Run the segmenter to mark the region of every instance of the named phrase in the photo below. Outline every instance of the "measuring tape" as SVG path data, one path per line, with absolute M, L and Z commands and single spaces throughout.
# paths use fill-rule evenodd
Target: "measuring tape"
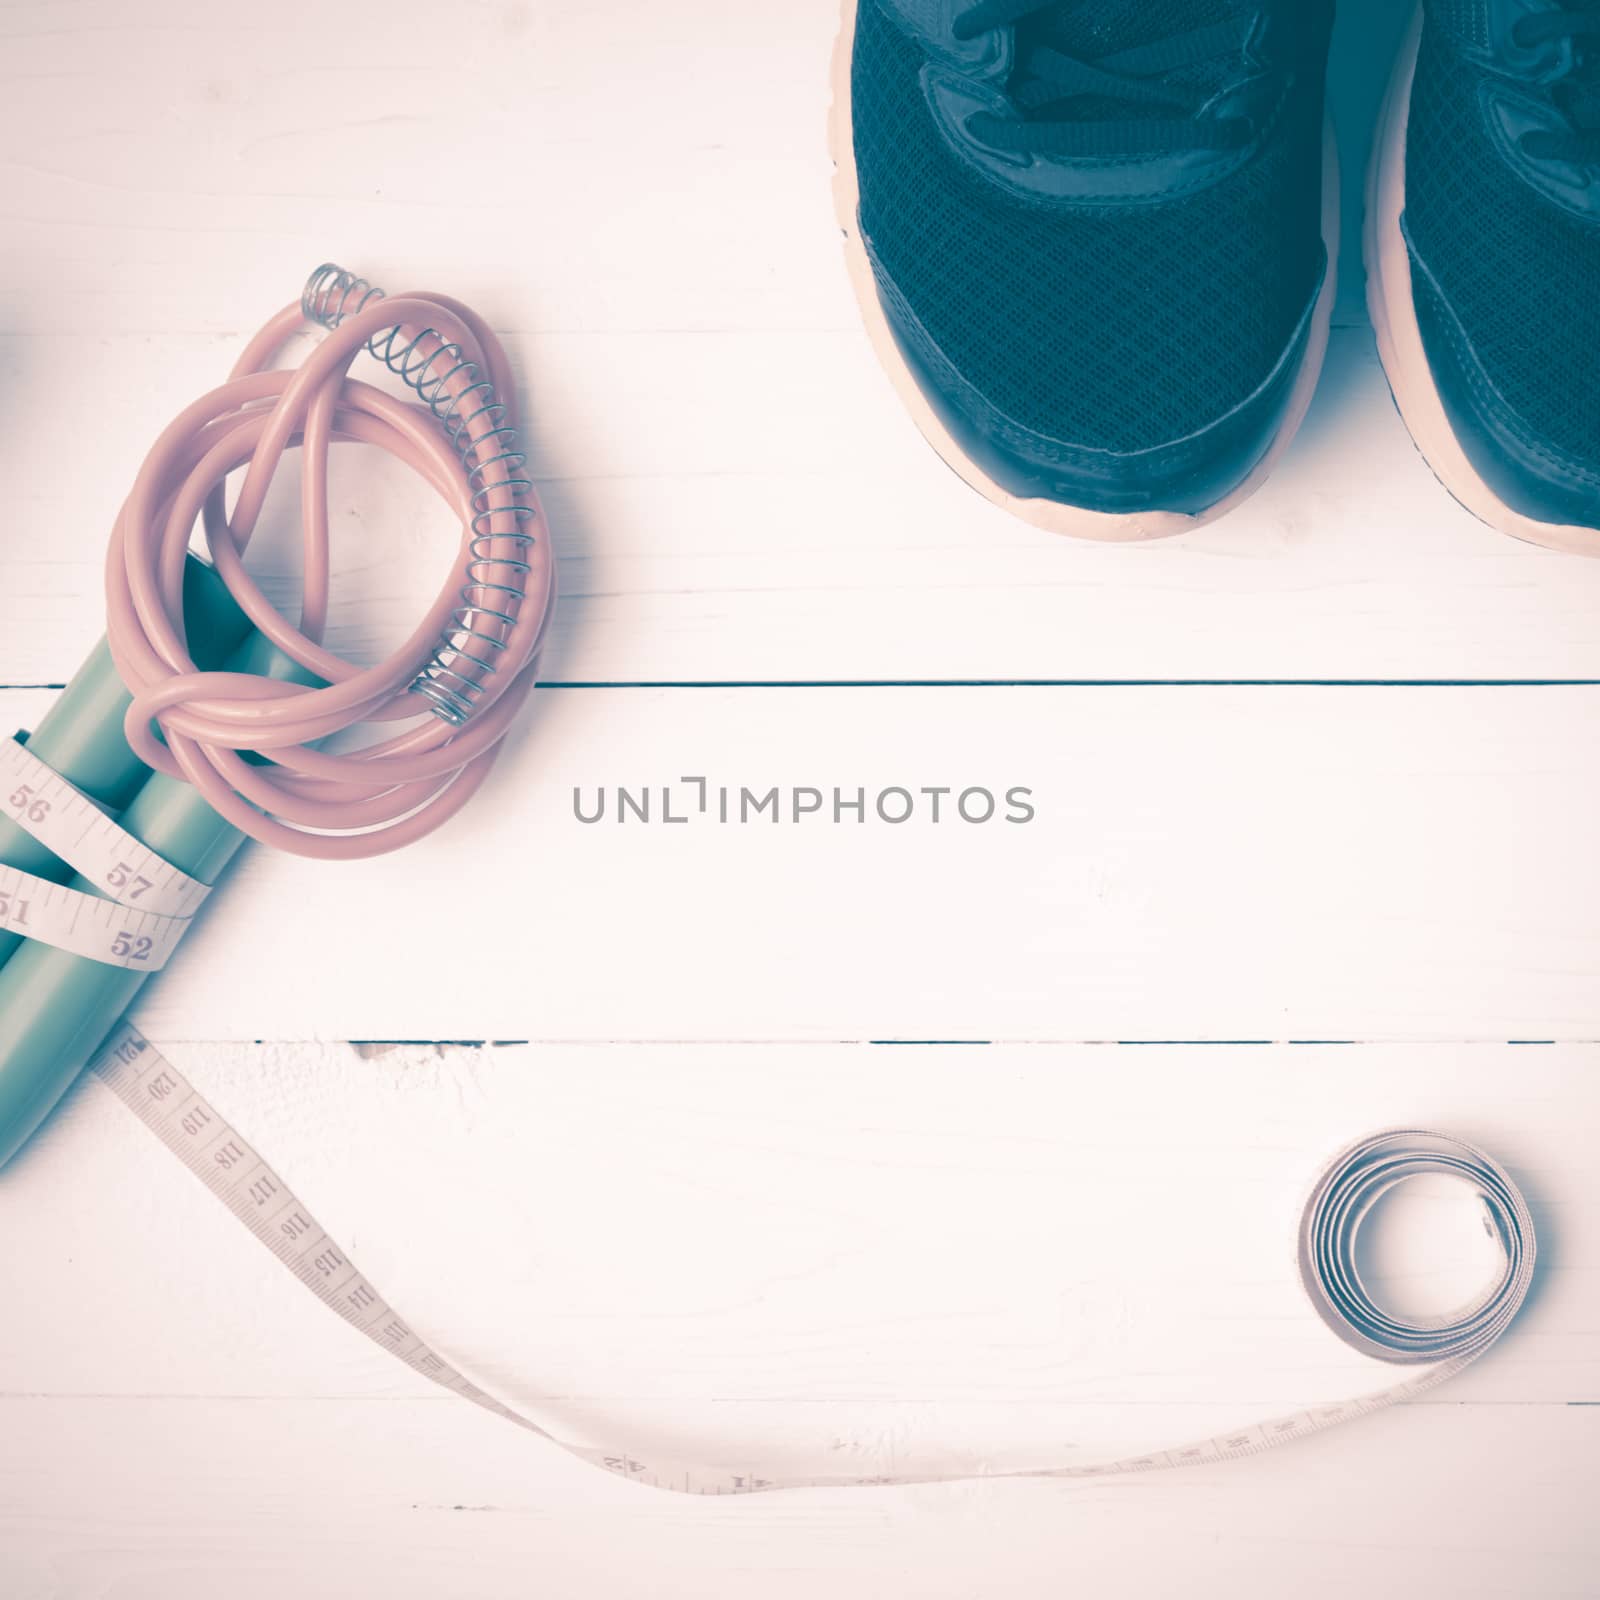
M 211 888 L 171 866 L 125 830 L 89 798 L 14 739 L 0 742 L 0 815 L 6 815 L 101 892 L 93 894 L 0 865 L 0 928 L 105 964 L 147 972 L 160 971 L 178 945 Z
M 1515 1183 L 1488 1155 L 1458 1140 L 1425 1131 L 1397 1130 L 1360 1141 L 1332 1163 L 1312 1191 L 1301 1218 L 1297 1255 L 1302 1285 L 1319 1318 L 1347 1345 L 1386 1364 L 1419 1369 L 1375 1394 L 1288 1415 L 1173 1449 L 1054 1468 L 988 1472 L 988 1477 L 1078 1479 L 1155 1472 L 1249 1457 L 1421 1395 L 1459 1373 L 1493 1346 L 1517 1314 L 1531 1286 L 1536 1256 L 1534 1222 Z M 477 1384 L 426 1342 L 351 1260 L 279 1174 L 195 1087 L 130 1024 L 123 1022 L 104 1043 L 90 1068 L 277 1259 L 328 1308 L 422 1376 L 586 1462 L 635 1482 L 682 1493 L 724 1495 L 791 1489 L 890 1486 L 958 1481 L 971 1473 L 787 1475 L 754 1467 L 715 1467 L 659 1458 L 650 1452 L 569 1443 Z M 156 971 L 175 947 L 210 889 L 164 862 L 17 742 L 0 746 L 0 809 L 110 898 L 65 887 L 12 868 L 0 868 L 0 927 L 112 965 Z M 1476 1305 L 1454 1316 L 1412 1323 L 1387 1314 L 1366 1294 L 1354 1249 L 1363 1220 L 1394 1185 L 1424 1174 L 1444 1174 L 1476 1188 L 1501 1252 L 1501 1275 Z
M 1533 1220 L 1515 1183 L 1490 1157 L 1461 1141 L 1428 1132 L 1399 1130 L 1364 1139 L 1331 1164 L 1306 1204 L 1298 1242 L 1301 1279 L 1318 1314 L 1345 1343 L 1382 1361 L 1422 1369 L 1379 1393 L 1289 1415 L 1173 1449 L 1057 1468 L 985 1473 L 986 1477 L 1079 1479 L 1154 1472 L 1246 1458 L 1424 1394 L 1454 1376 L 1491 1348 L 1512 1321 L 1531 1287 L 1536 1253 Z M 429 1380 L 579 1458 L 634 1482 L 689 1494 L 724 1495 L 802 1488 L 855 1488 L 959 1481 L 972 1473 L 785 1475 L 755 1466 L 719 1467 L 662 1459 L 647 1451 L 569 1443 L 475 1383 L 428 1344 L 358 1268 L 278 1173 L 183 1074 L 128 1023 L 103 1046 L 91 1069 L 295 1277 L 341 1318 Z M 1394 1185 L 1424 1174 L 1447 1174 L 1476 1188 L 1502 1253 L 1501 1275 L 1479 1303 L 1456 1317 L 1413 1324 L 1386 1315 L 1363 1290 L 1353 1251 L 1362 1220 Z

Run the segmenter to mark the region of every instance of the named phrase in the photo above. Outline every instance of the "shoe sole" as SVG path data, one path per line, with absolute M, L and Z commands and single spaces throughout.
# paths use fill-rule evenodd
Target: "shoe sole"
M 1452 497 L 1484 523 L 1515 538 L 1566 553 L 1600 555 L 1600 535 L 1592 528 L 1535 520 L 1511 508 L 1484 482 L 1459 442 L 1438 393 L 1424 347 L 1415 308 L 1410 257 L 1401 227 L 1406 195 L 1406 150 L 1410 103 L 1423 25 L 1423 9 L 1419 2 L 1389 86 L 1368 173 L 1364 243 L 1368 304 L 1382 365 L 1398 411 L 1426 464 Z
M 851 68 L 858 0 L 843 0 L 841 23 L 833 54 L 829 144 L 834 166 L 833 197 L 849 275 L 870 342 L 906 409 L 943 461 L 972 488 L 1013 515 L 1045 531 L 1104 542 L 1140 542 L 1171 538 L 1197 529 L 1236 508 L 1262 486 L 1281 459 L 1309 411 L 1326 356 L 1337 289 L 1340 224 L 1340 178 L 1337 151 L 1330 123 L 1324 138 L 1323 236 L 1329 258 L 1327 275 L 1313 316 L 1307 347 L 1282 423 L 1261 459 L 1239 486 L 1202 512 L 1158 511 L 1107 513 L 1042 498 L 1018 496 L 997 483 L 969 457 L 936 414 L 901 355 L 883 309 L 859 227 L 859 182 L 855 164 L 851 96 Z

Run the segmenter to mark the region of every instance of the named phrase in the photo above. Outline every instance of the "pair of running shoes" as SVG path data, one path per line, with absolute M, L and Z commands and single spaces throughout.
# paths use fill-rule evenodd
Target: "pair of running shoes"
M 1307 412 L 1326 351 L 1338 260 L 1339 176 L 1324 105 L 1333 0 L 847 0 L 834 82 L 836 190 L 852 275 L 875 346 L 924 432 L 954 470 L 988 497 L 1043 528 L 1103 539 L 1141 540 L 1182 532 L 1229 510 L 1263 482 Z M 1421 0 L 1396 64 L 1368 181 L 1365 248 L 1370 308 L 1383 364 L 1400 412 L 1432 470 L 1457 499 L 1490 525 L 1552 548 L 1600 552 L 1600 0 Z

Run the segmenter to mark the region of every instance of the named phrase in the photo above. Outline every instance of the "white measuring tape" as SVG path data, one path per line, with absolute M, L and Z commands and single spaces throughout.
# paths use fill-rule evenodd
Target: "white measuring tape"
M 1489 1156 L 1460 1141 L 1432 1133 L 1401 1130 L 1367 1139 L 1340 1155 L 1317 1185 L 1303 1214 L 1299 1244 L 1301 1279 L 1318 1314 L 1349 1346 L 1385 1362 L 1425 1369 L 1378 1393 L 1289 1415 L 1173 1449 L 1066 1467 L 984 1474 L 991 1477 L 1077 1479 L 1152 1472 L 1249 1457 L 1420 1395 L 1453 1377 L 1492 1347 L 1515 1316 L 1531 1285 L 1536 1248 L 1533 1220 L 1514 1182 Z M 571 1444 L 479 1386 L 433 1349 L 360 1271 L 275 1170 L 181 1072 L 130 1025 L 124 1023 L 102 1049 L 91 1069 L 271 1252 L 331 1310 L 421 1375 L 585 1461 L 642 1484 L 685 1493 L 722 1495 L 786 1489 L 891 1486 L 956 1481 L 970 1473 L 787 1475 L 753 1466 L 715 1467 L 662 1459 L 648 1451 Z M 1354 1263 L 1355 1240 L 1362 1221 L 1381 1197 L 1397 1184 L 1424 1174 L 1447 1174 L 1476 1188 L 1502 1252 L 1502 1272 L 1479 1303 L 1457 1316 L 1413 1323 L 1390 1317 L 1368 1298 Z
M 989 1477 L 1080 1479 L 1161 1471 L 1252 1456 L 1423 1394 L 1459 1373 L 1493 1346 L 1517 1314 L 1531 1286 L 1537 1252 L 1533 1220 L 1515 1183 L 1488 1155 L 1455 1139 L 1424 1131 L 1396 1130 L 1361 1141 L 1334 1161 L 1313 1190 L 1302 1216 L 1297 1250 L 1302 1285 L 1318 1316 L 1345 1344 L 1378 1361 L 1420 1370 L 1377 1393 L 1281 1417 L 1173 1449 L 1063 1467 L 987 1473 Z M 787 1475 L 755 1467 L 711 1467 L 660 1458 L 647 1451 L 571 1444 L 475 1383 L 427 1343 L 362 1273 L 265 1159 L 131 1024 L 122 1023 L 102 1046 L 90 1068 L 271 1252 L 331 1310 L 424 1377 L 585 1461 L 634 1482 L 676 1492 L 722 1495 L 801 1488 L 889 1486 L 955 1481 L 970 1473 Z M 209 889 L 163 862 L 19 744 L 7 741 L 0 751 L 0 809 L 107 895 L 107 900 L 8 868 L 0 869 L 0 927 L 115 965 L 156 970 L 175 946 Z M 1477 1304 L 1454 1316 L 1411 1322 L 1385 1313 L 1364 1289 L 1354 1254 L 1360 1226 L 1377 1202 L 1397 1184 L 1424 1174 L 1445 1174 L 1476 1189 L 1501 1252 L 1501 1274 Z
M 52 882 L 12 867 L 0 867 L 0 928 L 96 961 L 128 969 L 153 972 L 166 964 L 211 889 L 167 863 L 116 823 L 89 798 L 13 739 L 0 741 L 0 814 L 10 818 L 101 892 L 96 894 Z

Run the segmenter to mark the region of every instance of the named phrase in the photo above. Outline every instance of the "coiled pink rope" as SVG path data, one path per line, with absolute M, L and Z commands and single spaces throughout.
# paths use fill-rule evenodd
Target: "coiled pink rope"
M 113 530 L 107 568 L 108 636 L 116 667 L 134 699 L 125 723 L 129 745 L 147 766 L 190 782 L 225 819 L 256 840 L 305 856 L 363 858 L 408 845 L 451 817 L 479 787 L 533 681 L 532 669 L 554 598 L 554 569 L 545 524 L 531 489 L 497 450 L 496 425 L 514 424 L 514 383 L 505 352 L 491 330 L 461 303 L 429 293 L 383 299 L 342 321 L 294 371 L 268 370 L 285 343 L 307 326 L 298 303 L 279 313 L 250 341 L 227 383 L 186 408 L 161 435 L 144 463 Z M 444 499 L 461 522 L 462 544 L 448 582 L 409 638 L 378 666 L 360 669 L 323 648 L 329 589 L 328 451 L 343 440 L 375 445 L 407 463 Z M 183 566 L 197 518 L 218 573 L 261 635 L 327 685 L 319 688 L 241 672 L 199 671 L 186 646 L 182 604 Z M 461 410 L 466 461 L 433 411 L 346 376 L 348 367 L 370 339 L 395 326 L 448 354 L 438 373 L 446 398 L 488 377 L 497 407 Z M 303 450 L 304 599 L 298 628 L 277 612 L 244 569 L 242 557 L 283 454 Z M 474 608 L 474 659 L 493 658 L 465 727 L 450 727 L 411 686 L 452 628 L 463 598 Z M 338 753 L 314 747 L 357 723 L 423 719 L 391 737 Z M 231 517 L 225 512 L 224 479 L 245 468 Z M 521 603 L 494 602 L 502 587 L 523 590 Z M 488 542 L 473 548 L 473 517 Z

